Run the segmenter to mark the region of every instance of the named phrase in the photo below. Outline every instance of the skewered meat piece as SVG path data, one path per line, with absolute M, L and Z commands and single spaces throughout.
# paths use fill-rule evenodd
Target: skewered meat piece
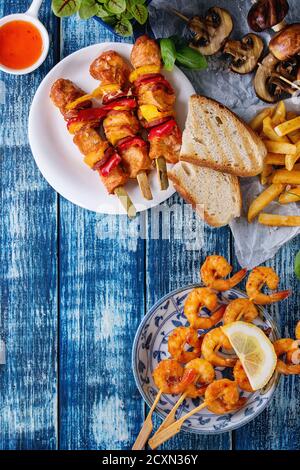
M 122 89 L 128 82 L 130 71 L 130 67 L 119 54 L 114 51 L 110 50 L 101 54 L 100 56 L 93 61 L 90 67 L 90 75 L 97 80 L 101 81 L 101 85 L 118 84 Z
M 153 137 L 150 141 L 150 148 L 149 155 L 150 159 L 156 159 L 163 156 L 168 163 L 176 163 L 179 161 L 179 157 L 181 145 L 181 134 L 176 126 L 168 135 L 157 136 Z
M 108 193 L 112 194 L 116 188 L 124 185 L 128 180 L 128 174 L 124 172 L 120 165 L 111 170 L 107 176 L 103 176 L 101 173 L 101 167 L 98 162 L 105 158 L 105 151 L 110 147 L 107 141 L 102 139 L 98 132 L 94 128 L 89 125 L 86 125 L 79 130 L 74 137 L 73 141 L 78 147 L 81 152 L 85 157 L 84 160 L 91 168 L 96 169 L 99 173 L 100 177 L 108 192 Z
M 123 140 L 123 144 L 118 146 L 118 152 L 121 156 L 124 163 L 124 167 L 130 178 L 136 178 L 139 172 L 143 171 L 152 170 L 152 163 L 149 157 L 149 151 L 148 144 L 140 137 L 136 137 L 130 138 L 130 137 Z
M 161 56 L 160 49 L 158 44 L 155 40 L 151 39 L 146 35 L 143 35 L 138 38 L 135 43 L 132 49 L 131 53 L 130 60 L 134 68 L 137 68 L 148 65 L 155 65 L 161 67 L 162 63 L 161 60 Z
M 166 88 L 163 83 L 157 82 L 151 82 L 149 83 L 142 83 L 136 88 L 136 92 L 139 106 L 144 105 L 152 105 L 156 106 L 159 111 L 164 112 L 171 110 L 175 102 L 176 98 L 175 93 Z
M 103 120 L 103 126 L 105 134 L 109 142 L 114 145 L 120 140 L 124 138 L 129 136 L 133 136 L 137 134 L 140 128 L 139 122 L 135 116 L 131 111 L 115 111 L 115 110 L 108 113 L 107 117 Z
M 91 107 L 92 105 L 90 100 L 85 101 L 81 103 L 75 108 L 71 110 L 66 109 L 68 104 L 85 95 L 84 91 L 79 88 L 73 84 L 70 80 L 61 78 L 55 81 L 51 88 L 50 97 L 56 107 L 58 107 L 63 116 L 65 120 L 69 120 L 77 115 L 77 110 Z

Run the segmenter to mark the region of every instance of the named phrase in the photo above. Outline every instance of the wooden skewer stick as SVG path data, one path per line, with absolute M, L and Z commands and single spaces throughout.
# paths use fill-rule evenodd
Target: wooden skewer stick
M 189 22 L 189 18 L 187 17 L 177 10 L 173 8 L 170 8 L 169 10 L 176 15 L 182 19 L 183 21 L 188 22 Z
M 182 426 L 185 420 L 189 418 L 196 413 L 200 411 L 208 405 L 208 402 L 205 401 L 197 407 L 192 410 L 167 428 L 162 431 L 158 434 L 154 436 L 153 437 L 149 442 L 150 447 L 154 450 L 155 449 L 160 445 L 166 441 L 168 440 L 179 432 L 180 432 Z
M 114 193 L 118 198 L 120 202 L 126 211 L 129 218 L 134 218 L 136 215 L 136 210 L 126 190 L 121 186 L 117 187 L 114 191 Z
M 164 157 L 159 157 L 155 160 L 156 164 L 157 172 L 161 190 L 166 190 L 169 186 L 169 182 L 168 178 L 167 173 L 166 161 Z
M 152 417 L 153 412 L 162 395 L 162 391 L 160 389 L 149 412 L 147 417 L 135 442 L 132 448 L 132 450 L 142 450 L 144 447 L 150 434 L 151 434 L 153 428 Z
M 144 171 L 140 171 L 137 175 L 137 180 L 142 194 L 144 198 L 148 200 L 152 200 L 153 198 L 151 190 L 148 179 L 148 176 L 146 172 Z
M 151 440 L 158 434 L 163 430 L 165 429 L 175 422 L 176 411 L 185 399 L 187 395 L 187 392 L 183 393 L 174 406 L 167 416 L 154 435 Z

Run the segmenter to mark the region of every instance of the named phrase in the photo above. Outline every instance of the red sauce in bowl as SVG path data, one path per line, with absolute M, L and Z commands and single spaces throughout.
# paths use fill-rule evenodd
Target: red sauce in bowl
M 41 34 L 37 28 L 30 22 L 20 20 L 17 20 L 6 23 L 0 27 L 0 64 L 12 69 L 24 69 L 33 65 L 39 58 L 42 52 L 43 46 L 43 42 Z

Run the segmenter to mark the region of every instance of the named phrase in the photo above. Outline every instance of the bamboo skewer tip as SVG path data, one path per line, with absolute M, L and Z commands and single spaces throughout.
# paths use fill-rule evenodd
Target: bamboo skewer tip
M 137 180 L 142 194 L 144 198 L 148 200 L 152 200 L 153 198 L 151 190 L 149 183 L 148 176 L 146 172 L 144 171 L 140 171 L 137 175 Z
M 169 185 L 168 175 L 167 174 L 167 170 L 166 161 L 164 157 L 159 157 L 155 159 L 156 165 L 156 167 L 161 190 L 165 190 L 168 189 Z
M 129 196 L 126 190 L 122 187 L 119 187 L 114 190 L 114 193 L 118 198 L 120 202 L 126 211 L 129 218 L 133 219 L 136 215 L 136 209 Z

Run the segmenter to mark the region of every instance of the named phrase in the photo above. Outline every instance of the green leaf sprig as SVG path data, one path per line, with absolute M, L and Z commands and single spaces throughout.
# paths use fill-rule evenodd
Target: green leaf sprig
M 296 275 L 299 280 L 300 280 L 300 252 L 299 250 L 295 258 L 294 269 Z
M 160 46 L 162 58 L 165 68 L 170 71 L 173 69 L 175 62 L 184 67 L 193 70 L 199 70 L 207 68 L 207 62 L 205 57 L 198 51 L 188 46 L 183 39 L 176 36 L 173 36 L 169 38 L 165 38 L 160 40 Z
M 59 17 L 66 17 L 78 13 L 81 19 L 88 19 L 94 16 L 98 16 L 105 22 L 113 27 L 117 33 L 123 36 L 131 36 L 133 33 L 133 29 L 131 20 L 135 20 L 141 25 L 145 24 L 148 18 L 148 10 L 144 0 L 52 0 L 52 9 L 55 15 Z

